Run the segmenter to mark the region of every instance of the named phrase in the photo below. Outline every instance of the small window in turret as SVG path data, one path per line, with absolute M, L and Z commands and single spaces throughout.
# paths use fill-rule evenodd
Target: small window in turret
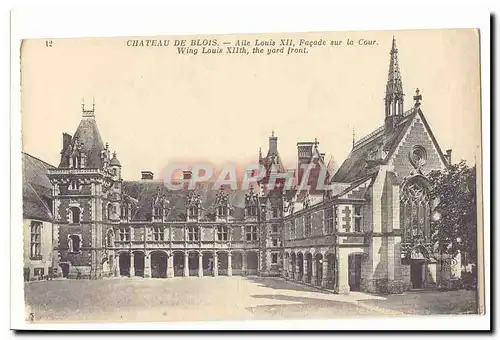
M 70 190 L 79 190 L 80 188 L 80 184 L 78 180 L 72 180 L 70 183 L 70 187 L 69 185 Z

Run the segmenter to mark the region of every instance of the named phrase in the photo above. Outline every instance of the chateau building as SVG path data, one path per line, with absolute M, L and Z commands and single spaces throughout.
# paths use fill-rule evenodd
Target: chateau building
M 222 187 L 212 191 L 213 182 L 200 182 L 192 189 L 186 185 L 180 190 L 170 190 L 149 171 L 142 171 L 141 181 L 122 180 L 122 168 L 117 156 L 101 138 L 95 118 L 95 105 L 90 110 L 82 106 L 82 120 L 73 136 L 64 133 L 60 164 L 56 167 L 48 166 L 43 170 L 52 190 L 49 221 L 52 229 L 50 268 L 55 276 L 98 279 L 109 276 L 135 276 L 165 278 L 177 276 L 259 275 L 278 276 L 343 293 L 355 290 L 374 292 L 397 292 L 446 284 L 454 274 L 445 258 L 436 253 L 430 239 L 430 221 L 433 204 L 429 199 L 427 174 L 432 170 L 445 169 L 451 163 L 451 150 L 443 154 L 420 107 L 421 96 L 417 90 L 411 107 L 405 110 L 403 89 L 395 39 L 392 44 L 385 100 L 385 118 L 382 126 L 354 143 L 349 156 L 335 172 L 329 169 L 319 148 L 319 141 L 297 143 L 297 185 L 289 190 L 282 179 L 272 191 L 268 187 L 272 170 L 287 174 L 278 151 L 278 138 L 271 134 L 267 156 L 259 152 L 259 162 L 267 172 L 256 186 L 245 190 Z M 191 179 L 191 172 L 184 171 L 184 184 Z M 318 181 L 329 185 L 326 189 L 316 187 Z

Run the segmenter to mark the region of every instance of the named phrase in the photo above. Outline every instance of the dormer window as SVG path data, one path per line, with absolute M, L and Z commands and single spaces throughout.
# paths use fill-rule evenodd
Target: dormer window
M 246 212 L 247 216 L 256 216 L 257 214 L 257 207 L 253 205 L 254 206 L 247 206 L 246 208 Z
M 221 217 L 226 217 L 228 214 L 228 208 L 225 206 L 221 206 L 217 207 L 217 215 Z
M 198 217 L 198 207 L 192 206 L 193 207 L 189 207 L 188 212 L 188 217 L 191 219 L 197 219 Z
M 154 208 L 154 217 L 158 218 L 161 217 L 161 208 L 157 206 L 155 207 Z
M 78 180 L 72 180 L 70 183 L 70 190 L 79 190 L 80 188 L 80 184 Z

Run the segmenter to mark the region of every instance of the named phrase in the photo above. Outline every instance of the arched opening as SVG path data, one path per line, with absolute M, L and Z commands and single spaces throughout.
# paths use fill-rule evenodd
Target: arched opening
M 350 291 L 360 291 L 361 287 L 361 274 L 362 254 L 354 253 L 356 254 L 349 254 L 348 263 L 348 271 L 349 275 L 348 279 L 349 287 Z
M 76 207 L 71 207 L 70 210 L 70 223 L 75 224 L 79 224 L 80 222 L 80 208 Z
M 167 263 L 168 259 L 167 255 L 163 252 L 152 252 L 150 256 L 151 258 L 151 277 L 154 278 L 166 278 L 167 276 Z
M 189 277 L 190 276 L 198 276 L 199 264 L 199 256 L 198 252 L 190 252 L 188 258 Z
M 183 276 L 184 264 L 184 254 L 180 252 L 174 252 L 173 257 L 174 277 Z
M 218 252 L 218 274 L 221 275 L 228 275 L 228 254 L 225 252 Z
M 321 253 L 317 253 L 314 259 L 316 270 L 316 278 L 315 282 L 312 283 L 317 286 L 321 286 L 322 285 L 323 271 L 323 256 Z
M 203 256 L 202 260 L 203 266 L 203 275 L 205 276 L 209 276 L 213 275 L 213 267 L 214 265 L 213 260 L 214 258 L 212 253 L 210 252 L 206 252 L 201 256 Z
M 293 253 L 291 255 L 291 266 L 292 268 L 291 275 L 290 275 L 292 279 L 296 279 L 296 268 L 297 270 L 296 264 L 297 266 L 296 259 L 296 255 L 297 254 Z
M 257 252 L 252 251 L 248 251 L 250 252 L 247 252 L 247 275 L 257 275 L 258 273 L 258 256 Z
M 232 255 L 231 263 L 232 269 L 232 274 L 235 275 L 242 275 L 243 259 L 242 253 L 240 252 L 233 252 Z
M 119 272 L 120 276 L 129 276 L 130 274 L 130 254 L 125 252 L 121 252 L 119 256 Z
M 312 260 L 313 258 L 311 253 L 307 253 L 306 256 L 306 265 L 305 272 L 306 270 L 305 280 L 303 280 L 307 283 L 311 283 L 312 279 L 313 271 L 312 272 L 313 265 Z
M 134 252 L 134 272 L 135 276 L 137 276 L 144 277 L 145 257 L 144 253 L 142 252 Z
M 298 271 L 298 275 L 297 279 L 298 281 L 302 281 L 304 277 L 304 257 L 302 253 L 298 253 L 297 258 Z

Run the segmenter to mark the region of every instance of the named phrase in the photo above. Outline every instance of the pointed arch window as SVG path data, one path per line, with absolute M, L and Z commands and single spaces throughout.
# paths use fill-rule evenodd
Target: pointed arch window
M 403 186 L 401 195 L 400 216 L 402 225 L 403 239 L 403 243 L 410 243 L 414 244 L 430 242 L 430 201 L 428 189 L 426 181 L 424 178 L 416 177 L 407 181 Z
M 191 219 L 197 219 L 198 217 L 198 207 L 194 206 L 192 206 L 188 208 L 188 217 Z

